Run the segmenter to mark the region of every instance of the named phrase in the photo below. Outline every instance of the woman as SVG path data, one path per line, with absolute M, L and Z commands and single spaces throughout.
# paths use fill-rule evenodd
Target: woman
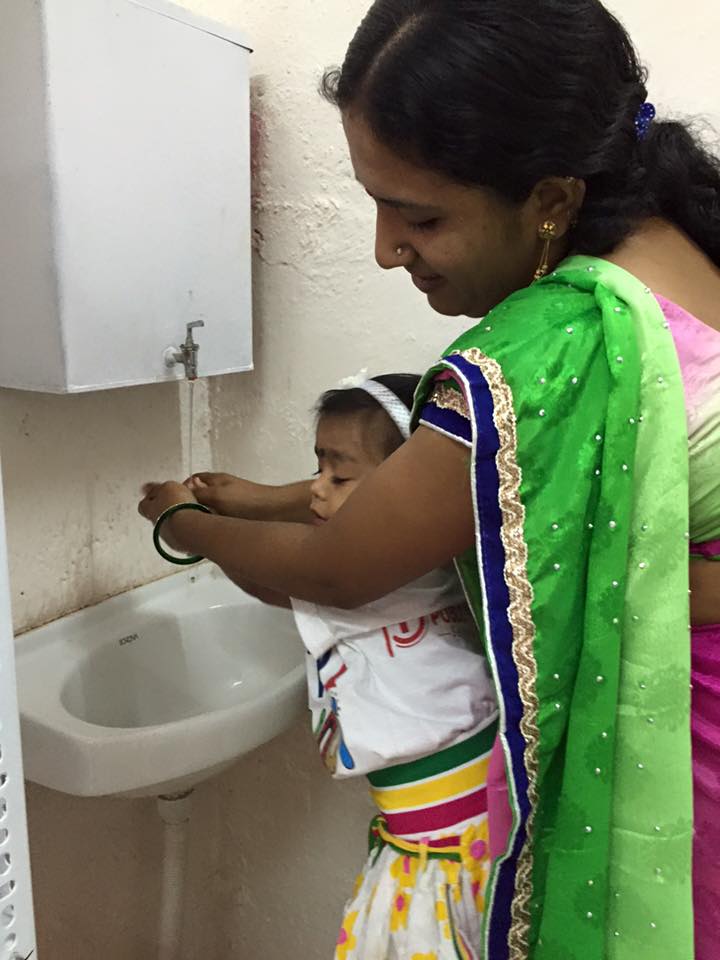
M 340 107 L 356 176 L 377 204 L 376 260 L 384 268 L 404 267 L 438 313 L 485 318 L 452 345 L 418 390 L 415 434 L 321 527 L 226 518 L 180 509 L 162 527 L 178 547 L 208 556 L 231 576 L 307 600 L 347 607 L 366 603 L 456 557 L 491 660 L 502 711 L 500 741 L 512 814 L 508 825 L 497 809 L 491 821 L 491 843 L 497 854 L 487 891 L 487 915 L 478 957 L 540 960 L 630 958 L 711 960 L 720 937 L 720 682 L 720 566 L 708 559 L 720 550 L 720 360 L 720 167 L 683 125 L 653 120 L 642 69 L 623 27 L 595 0 L 376 0 L 350 46 L 343 68 L 325 76 L 324 93 Z M 224 490 L 245 501 L 227 509 L 248 517 L 294 519 L 303 486 L 267 492 L 241 485 Z M 140 510 L 155 521 L 168 506 L 195 500 L 187 486 L 150 484 Z M 693 877 L 689 615 L 692 625 L 696 845 Z M 208 503 L 222 485 L 195 488 Z M 701 544 L 688 564 L 688 540 Z

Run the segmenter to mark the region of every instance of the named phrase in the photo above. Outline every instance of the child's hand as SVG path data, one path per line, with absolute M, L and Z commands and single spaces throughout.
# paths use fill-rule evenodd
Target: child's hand
M 257 483 L 226 473 L 202 472 L 189 477 L 185 482 L 186 487 L 194 494 L 198 501 L 220 515 L 255 521 L 276 521 L 310 523 L 314 517 L 309 509 L 310 499 L 310 480 L 277 486 Z
M 249 519 L 255 518 L 259 504 L 262 500 L 263 485 L 253 483 L 242 478 L 226 473 L 203 472 L 190 477 L 183 483 L 199 502 L 221 515 Z
M 190 502 L 197 502 L 192 492 L 184 484 L 170 481 L 164 483 L 152 482 L 144 484 L 142 490 L 144 496 L 138 506 L 139 513 L 154 524 L 159 517 L 166 509 L 179 503 Z

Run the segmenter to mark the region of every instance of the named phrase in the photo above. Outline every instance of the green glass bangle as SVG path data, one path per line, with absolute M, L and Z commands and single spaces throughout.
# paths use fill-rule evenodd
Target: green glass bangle
M 160 555 L 167 561 L 177 565 L 190 565 L 201 561 L 205 558 L 199 555 L 184 557 L 179 557 L 171 555 L 165 550 L 160 541 L 160 532 L 162 524 L 170 517 L 174 514 L 185 509 L 198 510 L 202 512 L 210 514 L 212 511 L 207 507 L 199 503 L 191 502 L 183 502 L 174 505 L 165 510 L 156 521 L 153 532 L 153 541 L 155 548 Z

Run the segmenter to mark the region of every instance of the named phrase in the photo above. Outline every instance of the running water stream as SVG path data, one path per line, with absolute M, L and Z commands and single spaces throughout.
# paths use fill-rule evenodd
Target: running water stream
M 187 426 L 187 477 L 192 476 L 194 460 L 193 458 L 194 426 L 195 381 L 188 379 L 188 410 L 187 415 L 188 419 Z

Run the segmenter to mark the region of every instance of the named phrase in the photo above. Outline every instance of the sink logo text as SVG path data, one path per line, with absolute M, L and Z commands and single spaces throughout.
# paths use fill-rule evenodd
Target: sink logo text
M 118 644 L 121 646 L 129 644 L 139 639 L 139 634 L 135 633 L 123 637 L 118 640 Z

